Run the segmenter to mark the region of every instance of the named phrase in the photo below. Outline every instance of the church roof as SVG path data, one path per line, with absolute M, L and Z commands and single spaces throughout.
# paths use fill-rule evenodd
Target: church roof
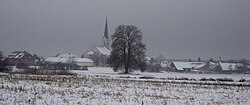
M 105 47 L 99 46 L 96 47 L 96 48 L 101 54 L 106 55 L 110 55 L 111 51 L 110 53 L 110 50 Z

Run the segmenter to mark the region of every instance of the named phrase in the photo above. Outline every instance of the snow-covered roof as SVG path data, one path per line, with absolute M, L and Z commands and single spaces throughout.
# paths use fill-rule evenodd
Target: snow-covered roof
M 74 61 L 77 62 L 92 62 L 94 61 L 88 58 L 75 58 Z
M 98 51 L 104 55 L 110 55 L 110 50 L 105 47 L 98 46 L 96 47 Z
M 72 54 L 68 53 L 70 54 L 59 54 L 58 56 L 54 57 L 49 57 L 45 59 L 46 62 L 55 63 L 65 63 L 80 62 L 93 62 L 93 60 L 86 58 L 78 58 L 77 55 Z
M 78 57 L 78 56 L 74 54 L 69 53 L 67 54 L 60 54 L 56 57 L 63 58 L 74 58 Z
M 232 70 L 236 70 L 238 68 L 236 67 L 240 65 L 236 63 L 223 63 L 221 62 L 219 63 L 223 71 L 224 69 L 225 71 Z
M 15 58 L 15 56 L 19 53 L 13 53 L 9 54 L 7 58 Z
M 59 58 L 59 61 L 62 63 L 71 63 L 73 60 L 73 58 Z
M 49 57 L 44 60 L 47 62 L 56 63 L 60 62 L 59 59 L 61 58 L 57 57 Z
M 92 55 L 95 53 L 91 50 L 86 53 L 84 54 Z
M 69 53 L 70 54 L 60 54 L 55 57 L 49 57 L 45 59 L 46 62 L 57 63 L 71 63 L 76 57 L 77 59 L 77 55 Z
M 160 63 L 161 67 L 169 67 L 170 65 L 171 64 L 167 61 L 164 61 Z
M 202 67 L 207 63 L 203 62 L 178 62 L 176 61 L 172 63 L 175 65 L 175 66 L 177 70 L 184 70 L 184 68 L 193 69 L 197 69 Z
M 207 62 L 211 65 L 218 65 L 218 63 L 211 62 Z
M 7 58 L 21 58 L 26 54 L 30 54 L 28 52 L 24 51 L 16 51 L 12 52 L 11 54 L 9 54 Z
M 15 58 L 22 58 L 24 55 L 24 53 L 20 53 L 16 55 Z
M 148 61 L 152 60 L 151 59 L 151 58 L 147 56 L 147 57 L 144 58 Z

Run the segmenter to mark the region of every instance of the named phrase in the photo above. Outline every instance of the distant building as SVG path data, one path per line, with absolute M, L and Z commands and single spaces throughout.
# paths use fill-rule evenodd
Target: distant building
M 218 68 L 217 72 L 222 73 L 230 73 L 237 72 L 239 69 L 238 68 L 244 65 L 240 63 L 225 63 L 219 62 L 219 70 Z
M 199 68 L 203 67 L 206 63 L 204 62 L 187 62 L 181 61 L 183 62 L 179 61 L 174 61 L 169 65 L 173 68 L 172 69 L 178 72 L 199 72 Z
M 198 69 L 203 73 L 209 74 L 212 73 L 216 73 L 216 72 L 219 68 L 219 63 L 212 62 L 208 62 L 202 67 Z
M 31 55 L 31 54 L 26 51 L 15 51 L 13 52 L 7 56 L 5 60 L 6 60 L 7 64 L 7 66 L 17 66 L 22 67 L 35 66 L 36 64 L 37 59 Z
M 108 62 L 107 61 L 109 57 L 111 52 L 110 43 L 110 39 L 108 33 L 108 27 L 107 18 L 106 16 L 106 20 L 104 34 L 103 36 L 101 45 L 93 45 L 90 50 L 84 53 L 83 52 L 83 57 L 89 58 L 93 60 L 94 61 L 94 65 L 97 66 L 108 66 Z
M 86 58 L 80 58 L 76 55 L 70 53 L 68 54 L 58 54 L 57 56 L 53 57 L 49 57 L 45 59 L 45 63 L 46 63 L 45 69 L 62 70 L 71 70 L 86 69 L 86 67 L 94 66 L 93 65 L 93 60 Z

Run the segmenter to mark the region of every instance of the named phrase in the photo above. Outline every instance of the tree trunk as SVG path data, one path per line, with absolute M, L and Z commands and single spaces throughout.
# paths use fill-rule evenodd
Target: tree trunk
M 129 74 L 128 69 L 128 67 L 125 67 L 125 71 L 124 74 Z

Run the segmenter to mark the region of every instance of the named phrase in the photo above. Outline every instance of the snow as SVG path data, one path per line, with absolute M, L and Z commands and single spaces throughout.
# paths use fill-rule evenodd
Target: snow
M 95 53 L 91 50 L 89 51 L 85 54 L 92 55 Z
M 219 63 L 223 71 L 224 70 L 226 71 L 231 70 L 236 70 L 238 65 L 237 63 L 220 63 L 222 62 Z
M 55 63 L 71 63 L 72 59 L 73 58 L 69 58 L 55 57 L 49 57 L 45 59 L 46 62 Z
M 110 55 L 110 49 L 109 51 L 106 47 L 102 47 L 98 46 L 96 47 L 99 52 L 100 50 L 100 54 L 101 53 L 104 55 Z
M 49 57 L 44 60 L 47 62 L 55 63 L 60 62 L 59 59 L 61 58 L 55 57 Z
M 184 68 L 197 69 L 204 66 L 206 63 L 204 62 L 178 62 L 177 61 L 173 62 L 173 63 L 177 69 L 178 70 L 184 70 Z
M 75 58 L 74 61 L 77 62 L 92 62 L 94 61 L 88 58 Z
M 45 59 L 46 62 L 57 63 L 70 63 L 75 62 L 79 63 L 86 62 L 93 62 L 93 60 L 86 58 L 78 58 L 76 55 L 72 54 L 61 54 L 56 57 L 49 57 Z
M 0 104 L 3 105 L 42 105 L 46 104 L 53 105 L 74 105 L 78 104 L 97 105 L 142 105 L 208 105 L 206 104 L 215 105 L 217 104 L 222 105 L 250 105 L 250 91 L 250 87 L 246 86 L 240 86 L 214 85 L 186 84 L 178 83 L 170 83 L 152 80 L 144 80 L 121 78 L 117 78 L 110 76 L 106 75 L 92 75 L 88 74 L 79 76 L 49 76 L 27 75 L 15 75 L 1 74 L 0 83 Z M 99 71 L 110 70 L 110 68 L 100 68 L 89 68 L 93 71 Z M 120 77 L 125 75 L 120 75 Z
M 22 58 L 24 55 L 24 53 L 20 52 L 19 53 L 15 52 L 14 52 L 10 54 L 9 53 L 8 58 Z
M 239 81 L 241 79 L 245 79 L 250 81 L 250 74 L 203 74 L 187 73 L 169 72 L 162 72 L 158 73 L 150 72 L 142 72 L 136 71 L 131 74 L 127 75 L 128 76 L 136 78 L 143 77 L 141 76 L 150 77 L 154 77 L 159 79 L 178 78 L 187 77 L 185 78 L 200 80 L 198 79 L 207 78 L 207 79 L 211 78 L 215 79 L 220 78 L 230 78 L 234 80 L 235 81 Z M 119 73 L 122 73 L 120 69 L 120 72 L 114 72 L 112 68 L 108 67 L 88 67 L 88 71 L 84 71 L 78 70 L 72 71 L 80 75 L 100 75 L 116 77 L 120 77 L 122 75 Z M 125 75 L 124 73 L 123 75 Z
M 56 57 L 63 58 L 76 58 L 77 56 L 77 55 L 69 53 L 70 54 L 60 54 Z
M 14 57 L 16 58 L 22 58 L 24 55 L 24 53 L 19 53 L 19 54 Z
M 199 79 L 204 78 L 231 78 L 236 81 L 242 78 L 250 81 L 250 74 L 202 74 L 180 73 L 165 72 L 161 73 L 138 72 L 134 72 L 130 74 L 120 74 L 115 72 L 109 67 L 89 67 L 87 71 L 77 70 L 71 71 L 78 74 L 77 76 L 62 76 L 32 75 L 14 74 L 10 75 L 6 73 L 0 73 L 0 105 L 42 105 L 46 104 L 53 105 L 74 105 L 78 104 L 91 105 L 143 105 L 167 105 L 209 105 L 207 104 L 214 105 L 250 105 L 250 83 L 248 82 L 240 83 L 242 82 L 210 82 L 171 80 L 165 80 L 168 78 L 178 78 L 183 77 Z M 140 77 L 153 77 L 156 79 L 140 79 Z M 241 85 L 231 86 L 226 84 L 243 84 Z M 206 83 L 215 83 L 209 85 Z M 215 85 L 218 84 L 225 83 L 221 85 Z
M 89 73 L 96 74 L 110 74 L 115 73 L 112 68 L 108 67 L 88 67 L 88 69 Z

